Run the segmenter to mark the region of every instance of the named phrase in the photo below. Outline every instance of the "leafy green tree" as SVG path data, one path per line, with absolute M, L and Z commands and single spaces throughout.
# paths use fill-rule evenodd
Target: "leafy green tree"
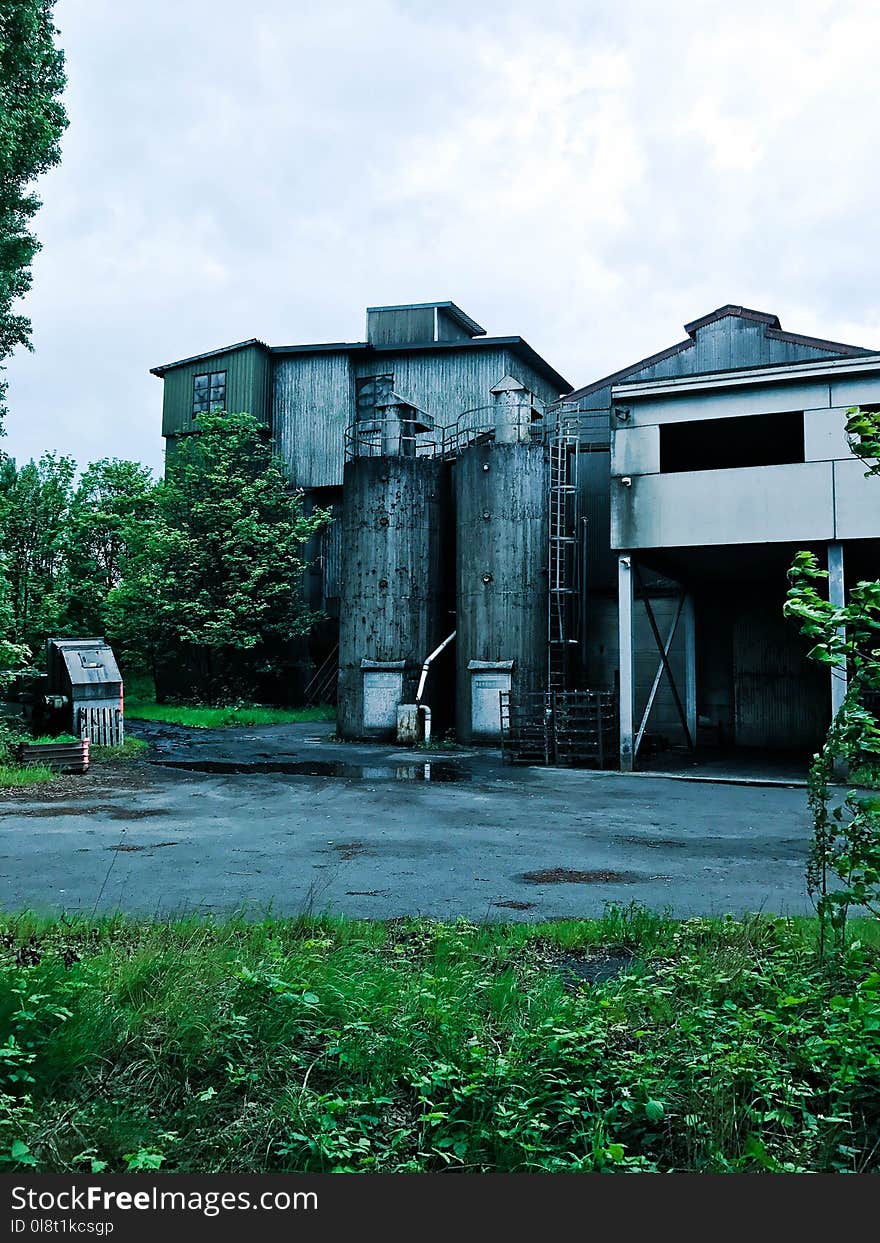
M 148 467 L 132 461 L 103 459 L 89 465 L 81 477 L 71 501 L 66 544 L 69 601 L 67 612 L 67 628 L 74 634 L 103 634 L 107 627 L 107 600 L 110 593 L 122 580 L 128 555 L 129 536 L 133 528 L 153 520 L 156 510 L 156 484 Z
M 282 460 L 273 452 L 266 428 L 249 414 L 210 413 L 198 417 L 198 434 L 180 438 L 167 463 L 165 480 L 157 488 L 155 518 L 130 524 L 129 554 L 122 580 L 108 598 L 108 631 L 131 661 L 136 655 L 156 666 L 170 658 L 186 670 L 196 696 L 207 704 L 247 691 L 257 670 L 271 666 L 292 639 L 307 634 L 316 619 L 306 606 L 303 592 L 304 550 L 307 540 L 329 520 L 328 510 L 304 516 L 301 494 L 290 486 Z
M 69 578 L 67 568 L 67 530 L 75 470 L 73 458 L 46 453 L 38 462 L 29 462 L 19 469 L 9 456 L 0 460 L 0 562 L 5 570 L 7 612 L 11 614 L 5 638 L 24 645 L 37 654 L 48 634 L 59 631 L 65 623 L 69 596 Z
M 880 699 L 880 580 L 855 583 L 844 607 L 835 607 L 823 594 L 828 572 L 821 570 L 814 554 L 799 551 L 789 572 L 790 587 L 783 612 L 799 622 L 801 633 L 811 641 L 810 657 L 829 668 L 845 666 L 848 678 L 847 693 L 811 766 L 808 785 L 814 829 L 807 867 L 807 887 L 819 915 L 822 953 L 829 935 L 839 949 L 845 945 L 847 916 L 850 906 L 861 906 L 880 916 L 880 798 L 852 788 L 842 798 L 831 788 L 836 774 L 867 765 L 874 770 L 880 762 L 880 723 L 873 708 Z M 866 476 L 880 475 L 880 414 L 855 407 L 848 411 L 847 430 L 851 451 L 867 465 Z
M 41 203 L 29 186 L 35 179 L 60 161 L 60 138 L 68 122 L 60 97 L 65 84 L 63 53 L 55 46 L 54 0 L 4 0 L 0 6 L 0 361 L 8 357 L 18 344 L 30 348 L 30 323 L 26 317 L 13 311 L 13 305 L 32 286 L 31 263 L 40 245 L 28 226 Z M 5 383 L 0 378 L 0 429 L 4 412 Z

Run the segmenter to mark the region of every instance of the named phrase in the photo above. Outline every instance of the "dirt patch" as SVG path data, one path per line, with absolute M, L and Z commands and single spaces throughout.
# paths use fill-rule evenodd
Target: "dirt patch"
M 133 853 L 168 847 L 172 847 L 178 845 L 179 841 L 160 841 L 162 842 L 151 843 L 147 845 L 135 844 L 119 844 L 105 848 L 117 852 Z
M 600 984 L 618 977 L 633 965 L 634 957 L 630 952 L 623 950 L 617 952 L 601 951 L 586 955 L 568 955 L 556 958 L 551 964 L 562 976 L 565 987 L 571 991 L 575 991 L 586 984 Z
M 368 849 L 365 843 L 356 841 L 354 842 L 334 844 L 331 848 L 334 852 L 338 853 L 341 860 L 348 861 L 357 857 L 368 853 Z
M 604 870 L 585 871 L 559 867 L 524 873 L 519 879 L 526 883 L 539 885 L 568 883 L 583 884 L 616 883 L 625 884 L 636 883 L 644 878 L 639 873 Z
M 55 818 L 67 816 L 89 816 L 100 815 L 112 820 L 140 820 L 164 814 L 160 809 L 143 809 L 121 808 L 114 805 L 101 805 L 59 805 L 25 809 L 15 813 L 21 817 L 34 818 Z
M 495 907 L 521 911 L 529 910 L 534 908 L 536 904 L 517 900 L 506 900 L 494 902 L 492 905 Z

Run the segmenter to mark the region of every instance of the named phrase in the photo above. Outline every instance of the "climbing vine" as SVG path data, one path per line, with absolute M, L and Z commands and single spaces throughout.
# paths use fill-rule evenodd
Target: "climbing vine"
M 836 779 L 860 770 L 875 771 L 880 762 L 880 727 L 875 708 L 880 698 L 880 581 L 862 581 L 852 588 L 842 608 L 830 602 L 821 588 L 828 575 L 812 552 L 798 552 L 788 574 L 790 584 L 783 613 L 797 620 L 802 634 L 812 642 L 808 657 L 833 670 L 847 671 L 847 692 L 832 722 L 822 748 L 813 758 L 808 779 L 808 797 L 814 827 L 806 871 L 807 890 L 815 905 L 820 925 L 820 950 L 824 955 L 829 939 L 837 950 L 845 947 L 847 914 L 851 906 L 863 907 L 880 917 L 880 796 L 855 787 L 843 793 Z M 855 407 L 848 411 L 846 429 L 850 450 L 867 465 L 866 477 L 880 474 L 880 413 Z

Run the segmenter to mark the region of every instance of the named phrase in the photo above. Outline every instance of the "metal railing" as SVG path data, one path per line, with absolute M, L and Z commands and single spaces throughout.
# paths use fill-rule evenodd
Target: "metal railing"
M 438 457 L 443 453 L 443 433 L 441 428 L 426 432 L 414 431 L 411 425 L 395 416 L 387 418 L 378 417 L 350 424 L 345 433 L 345 457 L 347 461 L 362 457 L 392 456 L 413 458 Z

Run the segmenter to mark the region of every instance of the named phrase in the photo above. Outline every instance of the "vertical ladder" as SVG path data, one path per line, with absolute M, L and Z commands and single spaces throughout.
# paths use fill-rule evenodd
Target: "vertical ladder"
M 576 551 L 578 496 L 577 484 L 579 423 L 576 407 L 561 407 L 557 413 L 557 420 L 549 444 L 549 490 L 548 505 L 549 527 L 548 589 L 548 693 L 567 690 L 570 679 L 570 656 L 578 644 L 576 611 L 577 591 L 576 577 L 577 557 Z

